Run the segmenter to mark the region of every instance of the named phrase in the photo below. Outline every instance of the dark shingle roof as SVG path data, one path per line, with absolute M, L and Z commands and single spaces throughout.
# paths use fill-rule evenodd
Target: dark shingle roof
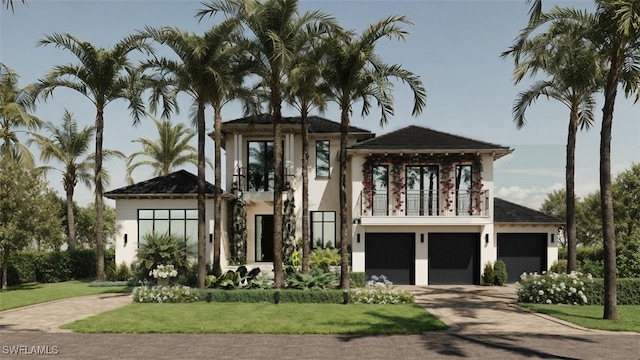
M 307 119 L 310 133 L 340 133 L 340 123 L 317 116 L 309 116 Z M 272 124 L 272 116 L 268 114 L 259 115 L 236 119 L 224 122 L 222 127 L 229 125 L 267 125 Z M 283 117 L 280 123 L 284 125 L 299 125 L 301 120 L 300 117 Z M 366 133 L 370 135 L 371 131 L 352 126 L 349 127 L 349 132 L 354 133 Z
M 494 198 L 494 223 L 516 223 L 539 224 L 559 224 L 557 225 L 565 224 L 565 221 L 532 209 L 498 198 Z
M 193 195 L 197 194 L 197 176 L 185 170 L 180 170 L 170 174 L 154 178 L 131 185 L 110 191 L 105 193 L 105 196 L 109 198 L 124 197 L 134 197 L 144 195 L 154 195 L 158 197 L 166 196 L 187 195 Z M 214 191 L 214 185 L 206 181 L 205 186 L 205 192 L 212 195 Z
M 367 150 L 496 150 L 509 151 L 508 147 L 498 145 L 437 131 L 419 126 L 412 125 L 356 144 L 350 149 Z

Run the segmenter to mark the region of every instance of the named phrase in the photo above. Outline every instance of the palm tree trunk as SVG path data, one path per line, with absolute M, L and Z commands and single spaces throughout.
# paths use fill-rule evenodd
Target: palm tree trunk
M 274 150 L 274 203 L 273 207 L 274 221 L 274 235 L 273 239 L 274 245 L 273 268 L 274 266 L 274 280 L 276 288 L 284 288 L 283 255 L 282 251 L 283 235 L 283 203 L 282 199 L 283 187 L 283 158 L 281 118 L 281 96 L 279 87 L 275 86 L 271 91 L 271 101 L 273 114 Z
M 8 286 L 7 278 L 8 274 L 8 266 L 9 262 L 10 248 L 9 244 L 5 244 L 3 248 L 3 253 L 2 282 L 1 289 L 3 290 L 7 290 Z
M 347 201 L 346 178 L 347 165 L 346 154 L 349 119 L 348 113 L 349 109 L 348 105 L 343 105 L 341 109 L 341 134 L 339 160 L 340 166 L 340 246 L 341 262 L 340 269 L 341 273 L 340 278 L 340 288 L 344 290 L 349 289 L 350 285 L 348 255 L 348 243 L 347 238 L 348 234 L 347 213 Z M 348 102 L 343 102 L 343 104 L 348 104 Z
M 566 185 L 566 214 L 567 228 L 565 233 L 567 237 L 568 254 L 567 269 L 567 274 L 577 270 L 577 260 L 576 253 L 577 241 L 576 236 L 575 191 L 575 186 L 574 182 L 575 174 L 575 152 L 577 132 L 579 119 L 578 118 L 578 110 L 577 105 L 572 105 L 571 109 L 569 126 L 568 127 L 568 132 L 566 154 L 566 171 L 565 175 Z
M 222 181 L 221 166 L 221 150 L 222 140 L 221 131 L 222 123 L 221 119 L 220 106 L 214 106 L 214 183 L 215 187 L 214 198 L 214 230 L 213 249 L 214 253 L 213 266 L 214 275 L 219 277 L 222 273 L 220 255 L 221 257 L 221 240 L 222 198 L 221 179 Z
M 620 65 L 618 54 L 614 54 L 611 58 L 611 62 L 604 93 L 605 99 L 603 110 L 603 116 L 601 132 L 600 149 L 600 177 L 601 211 L 603 230 L 604 252 L 604 319 L 617 320 L 617 290 L 615 240 L 615 235 L 611 181 L 610 158 L 611 138 L 613 115 L 618 82 L 618 76 Z
M 68 250 L 72 251 L 76 250 L 76 240 L 75 223 L 73 207 L 74 185 L 72 179 L 67 178 L 67 175 L 65 175 L 64 184 L 66 195 L 67 220 L 68 240 Z
M 310 241 L 309 216 L 309 191 L 308 187 L 309 179 L 308 171 L 309 157 L 309 138 L 307 118 L 307 110 L 304 106 L 301 110 L 302 151 L 302 230 L 302 273 L 309 273 L 309 267 Z
M 198 288 L 205 288 L 206 266 L 206 232 L 205 189 L 206 191 L 205 182 L 205 109 L 204 104 L 200 101 L 197 111 L 197 198 L 198 226 L 197 258 L 198 263 L 197 266 L 197 284 Z
M 94 175 L 96 192 L 95 190 L 96 226 L 96 252 L 97 258 L 96 281 L 104 281 L 104 237 L 103 198 L 102 164 L 103 156 L 103 133 L 104 125 L 103 110 L 99 108 L 96 118 L 96 138 L 95 161 L 95 171 Z

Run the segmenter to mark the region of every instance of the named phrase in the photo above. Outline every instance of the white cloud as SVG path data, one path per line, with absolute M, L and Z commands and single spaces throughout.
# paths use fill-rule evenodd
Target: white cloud
M 560 183 L 555 183 L 548 187 L 540 187 L 536 186 L 526 187 L 514 186 L 497 188 L 495 196 L 530 208 L 538 210 L 546 198 L 548 194 L 554 191 L 563 189 L 564 185 Z

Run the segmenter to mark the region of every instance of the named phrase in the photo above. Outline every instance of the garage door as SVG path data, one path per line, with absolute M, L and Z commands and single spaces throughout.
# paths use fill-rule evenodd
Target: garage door
M 428 282 L 430 285 L 461 284 L 479 284 L 480 280 L 479 271 L 479 253 L 480 233 L 430 233 L 428 239 L 428 257 L 429 261 Z
M 547 237 L 547 233 L 501 233 L 497 235 L 498 253 L 498 259 L 505 262 L 507 271 L 507 281 L 512 283 L 517 281 L 523 272 L 536 272 L 540 273 L 547 269 L 546 257 Z
M 365 233 L 365 271 L 367 279 L 373 275 L 384 275 L 395 284 L 415 284 L 414 272 L 415 266 L 415 233 Z

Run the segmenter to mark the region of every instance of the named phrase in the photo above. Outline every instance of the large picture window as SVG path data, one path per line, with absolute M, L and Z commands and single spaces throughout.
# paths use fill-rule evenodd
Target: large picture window
M 323 247 L 321 248 L 331 247 L 336 248 L 336 212 L 331 212 L 315 211 L 311 213 L 311 231 L 312 247 L 314 248 Z
M 186 241 L 188 246 L 197 246 L 197 209 L 140 209 L 138 212 L 138 235 L 139 243 L 144 242 L 145 235 L 155 232 L 159 234 L 172 234 Z
M 389 173 L 387 165 L 375 165 L 372 169 L 372 174 L 373 188 L 374 190 L 372 198 L 372 216 L 384 216 L 388 215 L 388 193 Z
M 317 140 L 316 143 L 316 177 L 321 178 L 326 178 L 330 176 L 330 140 Z
M 248 186 L 248 191 L 274 191 L 274 158 L 273 141 L 248 141 L 248 172 L 247 176 Z

